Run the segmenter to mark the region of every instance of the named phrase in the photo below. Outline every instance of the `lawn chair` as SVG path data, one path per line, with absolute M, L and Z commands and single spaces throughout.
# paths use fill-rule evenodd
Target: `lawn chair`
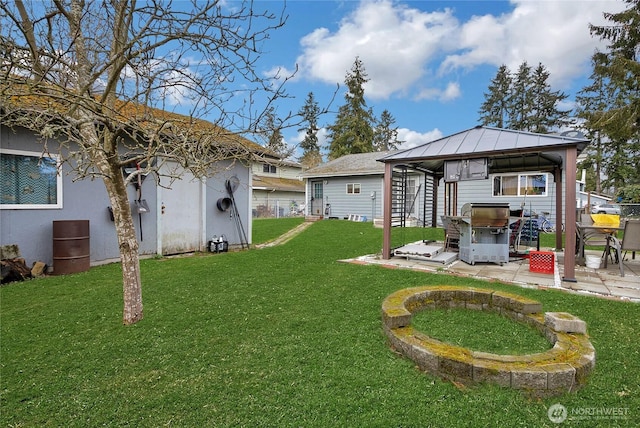
M 583 214 L 580 215 L 580 223 L 576 223 L 576 253 L 583 261 L 585 256 L 584 252 L 585 246 L 600 246 L 605 247 L 605 251 L 603 253 L 601 258 L 605 258 L 605 267 L 607 257 L 612 257 L 607 248 L 609 233 L 604 233 L 600 231 L 588 229 L 582 232 L 583 236 L 582 248 L 579 248 L 580 240 L 579 231 L 582 225 L 593 225 L 594 222 L 590 214 Z
M 445 238 L 444 251 L 453 251 L 455 252 L 459 250 L 459 243 L 460 233 L 458 225 L 453 222 L 446 216 L 442 216 L 443 225 L 445 230 Z
M 624 258 L 628 251 L 640 251 L 640 220 L 629 220 L 625 223 L 623 239 L 621 240 L 614 236 L 610 236 L 607 243 L 606 253 L 611 250 L 614 251 L 619 264 L 621 277 L 624 277 Z M 607 259 L 605 256 L 605 269 L 607 266 Z
M 515 222 L 512 226 L 510 234 L 509 243 L 510 248 L 513 253 L 517 254 L 519 250 L 522 232 L 525 224 L 524 218 L 521 218 Z

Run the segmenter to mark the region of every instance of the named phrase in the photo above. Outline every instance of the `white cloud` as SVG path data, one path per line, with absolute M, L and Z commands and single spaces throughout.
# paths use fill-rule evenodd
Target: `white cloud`
M 461 92 L 460 85 L 456 82 L 449 82 L 446 88 L 442 94 L 440 98 L 441 101 L 448 101 L 453 100 L 460 97 L 461 96 Z
M 398 128 L 398 140 L 403 141 L 399 149 L 406 149 L 418 146 L 438 139 L 443 137 L 442 132 L 436 128 L 430 131 L 423 133 L 416 132 L 406 128 Z
M 460 85 L 456 82 L 448 82 L 447 86 L 443 89 L 433 88 L 424 88 L 418 91 L 413 97 L 414 101 L 425 100 L 438 100 L 442 102 L 451 101 L 460 97 L 462 93 L 461 92 Z
M 335 33 L 326 28 L 317 28 L 301 40 L 302 53 L 297 59 L 301 76 L 331 84 L 342 84 L 357 55 L 362 60 L 370 80 L 365 87 L 366 95 L 372 99 L 386 99 L 393 96 L 446 101 L 460 96 L 460 88 L 454 83 L 447 83 L 446 89 L 432 89 L 446 86 L 440 80 L 450 72 L 459 69 L 469 71 L 481 65 L 506 65 L 514 71 L 525 60 L 534 67 L 541 61 L 550 72 L 550 84 L 562 86 L 588 70 L 590 58 L 595 48 L 604 44 L 589 34 L 588 23 L 601 24 L 608 22 L 602 17 L 603 11 L 612 12 L 624 10 L 625 2 L 618 0 L 552 0 L 546 1 L 512 0 L 513 10 L 497 16 L 487 14 L 473 17 L 461 24 L 452 10 L 424 11 L 403 3 L 387 0 L 361 1 L 353 12 L 343 18 Z M 426 8 L 431 7 L 428 2 L 410 4 Z
M 365 86 L 366 95 L 374 99 L 386 98 L 395 93 L 406 93 L 412 85 L 425 75 L 425 64 L 435 55 L 443 52 L 458 24 L 450 10 L 434 12 L 425 12 L 386 0 L 370 2 L 362 2 L 356 10 L 341 21 L 339 29 L 334 33 L 325 28 L 319 28 L 304 37 L 301 42 L 304 52 L 297 60 L 305 76 L 330 83 L 343 83 L 346 74 L 351 68 L 357 55 L 362 60 L 370 81 Z
M 291 70 L 287 68 L 280 66 L 275 66 L 263 72 L 263 74 L 266 78 L 276 80 L 274 81 L 294 80 L 297 78 L 298 74 L 297 70 Z
M 513 0 L 514 11 L 498 16 L 486 15 L 474 17 L 462 25 L 458 41 L 458 52 L 453 52 L 443 61 L 440 71 L 446 71 L 460 67 L 470 69 L 483 64 L 499 65 L 506 64 L 513 72 L 524 61 L 535 67 L 540 61 L 550 71 L 550 84 L 562 86 L 577 76 L 582 75 L 589 66 L 589 60 L 596 47 L 603 47 L 603 43 L 589 34 L 589 24 L 601 25 L 607 21 L 603 18 L 603 11 L 612 12 L 623 10 L 625 5 L 620 1 L 549 1 Z

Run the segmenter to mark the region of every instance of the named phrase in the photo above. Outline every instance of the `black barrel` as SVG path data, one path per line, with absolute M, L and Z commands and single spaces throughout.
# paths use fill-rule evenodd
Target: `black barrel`
M 88 271 L 90 267 L 90 235 L 89 220 L 62 220 L 60 221 L 53 221 L 53 273 L 57 275 Z

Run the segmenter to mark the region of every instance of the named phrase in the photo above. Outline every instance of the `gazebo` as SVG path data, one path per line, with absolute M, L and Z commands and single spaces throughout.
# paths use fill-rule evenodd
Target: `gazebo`
M 483 126 L 479 126 L 412 148 L 394 152 L 377 160 L 385 164 L 384 187 L 385 196 L 383 210 L 383 259 L 390 259 L 392 255 L 391 236 L 394 198 L 393 193 L 398 187 L 398 180 L 394 180 L 394 172 L 412 170 L 422 172 L 433 181 L 431 224 L 436 225 L 438 183 L 454 165 L 459 173 L 461 169 L 468 179 L 488 179 L 490 174 L 534 171 L 547 172 L 553 175 L 556 188 L 555 210 L 556 214 L 555 224 L 565 223 L 564 267 L 564 281 L 575 282 L 576 208 L 576 169 L 577 157 L 590 142 L 577 132 L 570 131 L 561 135 L 542 134 Z M 451 187 L 447 192 L 448 208 L 456 206 L 456 183 L 448 182 Z M 561 228 L 556 228 L 556 248 L 563 248 Z M 564 204 L 562 184 L 564 178 Z

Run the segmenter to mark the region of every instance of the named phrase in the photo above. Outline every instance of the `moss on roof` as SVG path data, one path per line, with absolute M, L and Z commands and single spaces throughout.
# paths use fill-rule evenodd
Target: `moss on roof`
M 160 130 L 165 138 L 180 137 L 195 140 L 205 137 L 214 138 L 217 144 L 241 147 L 253 153 L 265 156 L 278 157 L 274 152 L 238 134 L 205 120 L 152 107 L 130 101 L 116 100 L 111 108 L 99 100 L 100 95 L 87 96 L 80 94 L 74 97 L 71 91 L 51 85 L 46 86 L 33 84 L 26 80 L 24 84 L 0 82 L 0 105 L 1 109 L 0 120 L 11 114 L 18 115 L 27 113 L 36 114 L 65 122 L 75 109 L 83 107 L 95 114 L 97 122 L 109 122 L 133 129 L 155 133 Z
M 304 182 L 296 179 L 281 178 L 275 177 L 270 177 L 254 175 L 253 178 L 253 185 L 254 189 L 259 188 L 257 189 L 264 188 L 268 190 L 293 191 L 304 192 Z

